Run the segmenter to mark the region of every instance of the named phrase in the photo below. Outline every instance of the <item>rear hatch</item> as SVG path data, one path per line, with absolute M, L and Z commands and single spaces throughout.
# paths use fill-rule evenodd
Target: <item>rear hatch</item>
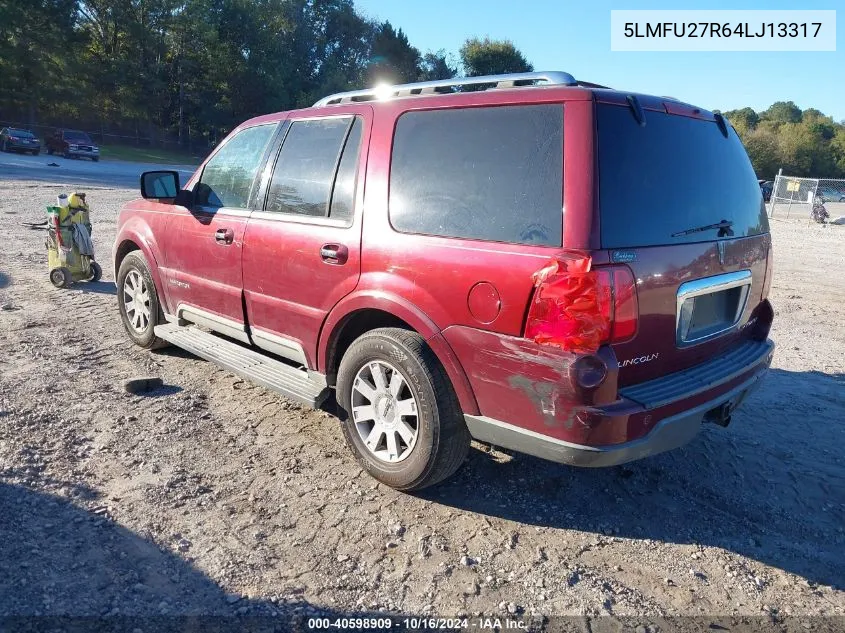
M 612 345 L 620 365 L 619 386 L 634 384 L 696 365 L 739 345 L 753 330 L 744 326 L 762 298 L 770 243 L 768 223 L 760 188 L 746 152 L 734 130 L 719 116 L 674 101 L 629 97 L 616 93 L 597 97 L 596 110 L 599 175 L 599 208 L 601 245 L 608 262 L 625 263 L 634 272 L 639 310 L 636 334 L 630 340 Z

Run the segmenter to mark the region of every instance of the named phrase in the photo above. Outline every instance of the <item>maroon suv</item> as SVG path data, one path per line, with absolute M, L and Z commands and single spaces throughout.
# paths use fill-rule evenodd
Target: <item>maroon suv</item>
M 239 126 L 181 188 L 176 172 L 147 172 L 141 178 L 142 199 L 128 203 L 120 216 L 114 259 L 121 318 L 132 341 L 149 349 L 170 342 L 291 398 L 317 407 L 334 389 L 348 445 L 366 470 L 380 481 L 403 490 L 424 488 L 452 474 L 466 457 L 471 438 L 572 465 L 607 467 L 668 450 L 690 441 L 706 421 L 724 425 L 770 365 L 774 346 L 767 338 L 774 314 L 767 297 L 772 275 L 772 254 L 767 218 L 757 180 L 737 134 L 721 116 L 675 100 L 604 89 L 557 72 L 449 80 L 333 95 L 307 109 L 258 117 Z
M 99 147 L 95 144 L 87 133 L 81 131 L 73 130 L 59 129 L 46 139 L 46 146 L 48 154 L 60 154 L 67 158 L 73 158 L 84 157 L 89 158 L 95 162 L 99 161 L 100 153 Z

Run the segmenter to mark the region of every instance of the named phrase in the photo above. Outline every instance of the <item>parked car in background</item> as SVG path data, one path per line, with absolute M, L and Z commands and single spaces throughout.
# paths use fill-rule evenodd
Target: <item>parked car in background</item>
M 845 202 L 845 184 L 839 185 L 840 186 L 825 184 L 827 185 L 819 185 L 816 191 L 816 197 L 821 198 L 823 202 Z
M 774 313 L 767 297 L 772 278 L 772 249 L 766 211 L 751 163 L 736 132 L 722 116 L 679 101 L 581 84 L 567 73 L 553 72 L 454 79 L 333 95 L 306 109 L 260 116 L 237 127 L 182 187 L 176 171 L 142 173 L 140 199 L 128 203 L 120 214 L 113 256 L 120 318 L 131 341 L 144 349 L 172 343 L 297 401 L 316 407 L 333 393 L 345 416 L 341 424 L 348 447 L 365 470 L 381 482 L 402 490 L 421 489 L 449 477 L 465 459 L 472 439 L 575 466 L 612 466 L 675 448 L 695 438 L 704 422 L 725 426 L 770 366 L 774 347 L 768 336 Z M 436 90 L 479 84 L 489 88 L 446 94 Z
M 774 183 L 771 181 L 762 180 L 758 180 L 762 195 L 765 202 L 769 202 L 770 201 L 773 190 Z
M 46 143 L 47 152 L 51 155 L 55 153 L 60 154 L 67 158 L 83 157 L 92 159 L 94 162 L 99 161 L 99 148 L 93 141 L 88 134 L 83 131 L 60 129 L 55 131 L 53 135 L 47 138 Z
M 6 127 L 0 130 L 0 150 L 7 152 L 16 151 L 32 153 L 34 155 L 38 155 L 41 150 L 41 143 L 34 133 L 28 130 L 17 128 Z

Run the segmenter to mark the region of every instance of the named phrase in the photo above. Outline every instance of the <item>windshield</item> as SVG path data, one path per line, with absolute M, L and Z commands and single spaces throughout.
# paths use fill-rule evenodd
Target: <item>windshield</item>
M 34 138 L 34 136 L 31 132 L 24 130 L 12 129 L 8 130 L 9 135 L 21 138 Z
M 77 131 L 66 131 L 64 134 L 65 139 L 69 141 L 74 141 L 81 142 L 90 143 L 92 142 L 90 138 L 86 133 Z
M 708 241 L 723 237 L 742 237 L 768 232 L 768 224 L 759 184 L 743 146 L 733 129 L 728 126 L 728 138 L 724 137 L 716 122 L 646 110 L 644 127 L 639 126 L 629 107 L 604 104 L 597 104 L 598 149 L 600 176 L 601 240 L 603 248 L 618 248 Z M 729 230 L 720 230 L 718 225 L 729 224 Z

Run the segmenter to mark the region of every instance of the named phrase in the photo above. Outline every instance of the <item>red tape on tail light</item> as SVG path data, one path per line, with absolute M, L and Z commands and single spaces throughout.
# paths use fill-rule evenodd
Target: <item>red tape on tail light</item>
M 540 344 L 557 346 L 573 353 L 594 353 L 610 335 L 611 295 L 610 278 L 601 284 L 600 276 L 605 272 L 591 270 L 591 257 L 579 254 L 561 254 L 533 275 L 535 291 L 529 311 L 525 336 Z

